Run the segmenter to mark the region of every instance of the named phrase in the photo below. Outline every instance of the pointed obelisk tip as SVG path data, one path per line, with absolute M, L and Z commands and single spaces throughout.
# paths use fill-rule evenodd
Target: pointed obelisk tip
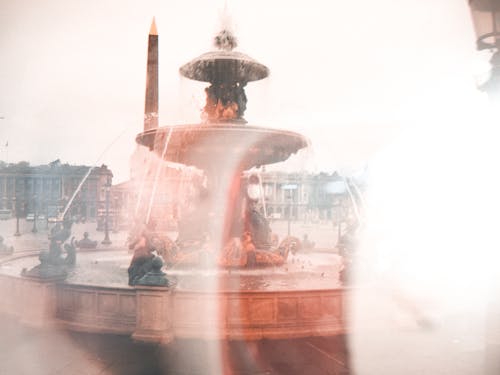
M 153 17 L 153 18 L 150 29 L 149 35 L 158 35 L 155 21 L 155 17 Z

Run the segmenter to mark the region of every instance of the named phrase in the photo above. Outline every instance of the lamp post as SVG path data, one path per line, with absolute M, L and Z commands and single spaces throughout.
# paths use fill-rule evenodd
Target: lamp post
M 286 184 L 281 188 L 287 192 L 288 208 L 288 215 L 287 232 L 289 237 L 291 233 L 291 220 L 292 202 L 293 198 L 292 197 L 292 191 L 297 189 L 299 187 L 295 184 Z
M 15 196 L 13 199 L 14 200 L 14 204 L 16 219 L 16 231 L 13 235 L 17 237 L 22 235 L 21 234 L 19 230 L 19 202 Z
M 105 237 L 103 241 L 101 243 L 105 245 L 109 245 L 112 243 L 109 237 L 109 210 L 110 190 L 111 185 L 109 179 L 109 177 L 105 186 L 105 220 L 104 225 Z
M 47 229 L 48 231 L 49 225 L 49 208 L 48 199 L 46 199 L 45 217 L 45 229 Z
M 499 97 L 500 91 L 500 0 L 469 0 L 469 4 L 476 34 L 476 49 L 481 50 L 489 49 L 494 52 L 490 60 L 491 67 L 491 74 L 489 79 L 479 87 L 480 90 L 486 92 L 490 98 Z
M 116 196 L 114 196 L 114 203 L 113 212 L 114 210 L 113 217 L 113 233 L 118 233 L 118 216 L 119 218 L 118 211 L 118 197 Z
M 32 233 L 36 233 L 38 232 L 37 225 L 37 197 L 35 194 L 33 199 L 34 207 L 34 217 L 33 224 Z

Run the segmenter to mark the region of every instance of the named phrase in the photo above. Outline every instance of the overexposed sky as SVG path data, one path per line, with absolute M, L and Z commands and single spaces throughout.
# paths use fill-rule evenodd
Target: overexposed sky
M 466 0 L 401 0 L 318 1 L 242 1 L 226 1 L 240 50 L 267 65 L 271 71 L 270 79 L 247 85 L 248 106 L 245 117 L 251 124 L 284 128 L 302 132 L 312 140 L 314 157 L 306 165 L 317 170 L 349 169 L 365 165 L 403 129 L 434 118 L 445 118 L 450 111 L 465 110 L 470 112 L 484 105 L 484 97 L 476 91 L 475 81 L 486 66 L 474 49 L 474 35 Z M 64 162 L 86 164 L 108 164 L 116 174 L 115 183 L 128 179 L 129 157 L 135 146 L 135 136 L 143 127 L 147 40 L 151 19 L 155 15 L 159 34 L 160 64 L 160 125 L 199 122 L 201 108 L 204 104 L 203 85 L 179 78 L 178 67 L 210 49 L 213 36 L 220 29 L 223 1 L 121 1 L 5 0 L 0 3 L 0 117 L 0 145 L 9 142 L 8 152 L 2 147 L 1 159 L 13 162 L 28 159 L 32 164 L 45 163 L 59 158 Z

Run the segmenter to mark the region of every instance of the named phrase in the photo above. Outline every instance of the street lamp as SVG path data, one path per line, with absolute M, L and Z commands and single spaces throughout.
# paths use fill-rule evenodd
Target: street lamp
M 287 232 L 289 237 L 291 233 L 291 220 L 292 202 L 293 198 L 292 194 L 293 190 L 295 190 L 299 187 L 295 184 L 286 184 L 281 188 L 286 191 L 287 191 L 288 209 L 288 219 Z
M 106 198 L 105 207 L 105 220 L 104 225 L 105 237 L 103 241 L 101 243 L 105 245 L 109 245 L 113 242 L 110 241 L 109 234 L 109 207 L 110 193 L 110 189 L 111 185 L 108 177 L 105 187 L 105 200 Z
M 500 88 L 500 0 L 469 0 L 469 4 L 476 33 L 476 46 L 478 50 L 490 49 L 495 51 L 490 60 L 492 68 L 490 78 L 483 84 L 479 88 L 487 93 L 491 98 Z
M 118 197 L 116 196 L 114 196 L 114 204 L 113 223 L 113 233 L 118 233 Z
M 32 233 L 36 233 L 38 232 L 37 225 L 37 197 L 35 194 L 33 199 L 34 203 L 34 217 L 33 224 Z
M 14 236 L 21 236 L 21 234 L 19 230 L 19 202 L 16 197 L 13 198 L 15 211 L 16 219 L 16 231 L 14 234 Z

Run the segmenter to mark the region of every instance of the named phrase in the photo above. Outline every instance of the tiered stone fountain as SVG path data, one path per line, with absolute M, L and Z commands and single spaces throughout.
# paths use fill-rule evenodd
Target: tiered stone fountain
M 199 258 L 211 258 L 214 264 L 221 266 L 255 266 L 278 265 L 284 264 L 291 246 L 301 246 L 290 239 L 273 246 L 267 220 L 252 207 L 254 202 L 244 193 L 240 182 L 243 171 L 256 167 L 287 160 L 290 155 L 307 146 L 307 138 L 294 132 L 247 125 L 243 117 L 247 101 L 244 89 L 247 83 L 266 78 L 269 74 L 268 68 L 247 56 L 232 50 L 236 45 L 235 38 L 225 29 L 215 38 L 218 51 L 206 53 L 181 67 L 180 73 L 187 78 L 210 83 L 206 90 L 207 99 L 203 114 L 205 122 L 193 125 L 171 126 L 150 129 L 138 135 L 136 140 L 168 161 L 197 167 L 206 173 L 208 185 L 202 210 L 196 210 L 197 222 L 210 222 L 206 243 L 200 243 L 199 247 L 208 251 L 183 251 L 183 242 L 192 242 L 183 237 L 178 244 L 180 248 L 172 252 L 168 245 L 164 255 L 170 263 L 199 263 Z M 193 222 L 186 222 L 185 226 L 192 226 Z
M 234 38 L 225 31 L 217 36 L 218 51 L 206 53 L 183 66 L 180 71 L 185 77 L 209 83 L 203 122 L 199 124 L 161 127 L 149 126 L 135 140 L 168 161 L 194 166 L 205 171 L 208 183 L 203 207 L 196 212 L 208 225 L 207 235 L 196 251 L 190 251 L 183 241 L 170 241 L 171 247 L 164 252 L 167 263 L 173 265 L 165 270 L 169 279 L 177 278 L 177 284 L 127 286 L 126 265 L 132 257 L 126 249 L 109 252 L 78 253 L 75 267 L 68 270 L 66 278 L 21 277 L 21 268 L 30 269 L 38 263 L 36 256 L 24 256 L 2 262 L 0 269 L 1 311 L 18 317 L 28 324 L 55 324 L 71 330 L 104 333 L 129 334 L 136 340 L 167 343 L 176 338 L 221 339 L 270 339 L 340 334 L 344 332 L 343 311 L 343 289 L 338 282 L 339 257 L 332 253 L 314 254 L 299 254 L 285 264 L 292 241 L 277 245 L 272 243 L 267 221 L 252 207 L 252 200 L 241 186 L 241 173 L 253 167 L 284 161 L 292 154 L 307 146 L 306 137 L 293 132 L 246 125 L 243 115 L 246 105 L 245 87 L 247 83 L 268 77 L 269 69 L 247 56 L 232 50 L 235 44 Z M 197 266 L 186 269 L 175 266 L 183 263 Z M 156 261 L 156 274 L 161 274 Z M 148 118 L 154 120 L 158 117 L 154 114 Z

